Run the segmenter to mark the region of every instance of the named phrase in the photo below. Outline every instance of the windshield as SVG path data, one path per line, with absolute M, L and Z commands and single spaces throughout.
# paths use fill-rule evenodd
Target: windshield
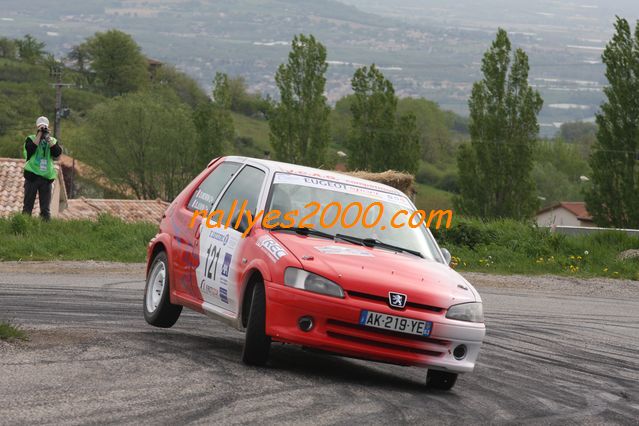
M 420 253 L 426 259 L 442 262 L 435 240 L 424 225 L 414 228 L 408 226 L 409 215 L 415 210 L 406 197 L 373 189 L 330 180 L 284 173 L 276 173 L 266 211 L 280 210 L 281 218 L 272 222 L 289 226 L 294 219 L 294 227 L 305 227 L 312 226 L 314 230 L 320 231 L 332 236 L 339 235 L 347 236 L 369 241 L 376 240 L 385 244 Z M 289 221 L 284 220 L 286 212 L 291 212 Z M 384 250 L 389 248 L 370 243 L 372 247 L 377 246 Z M 405 225 L 401 227 L 393 227 L 392 223 Z M 407 211 L 407 214 L 398 213 L 401 210 Z

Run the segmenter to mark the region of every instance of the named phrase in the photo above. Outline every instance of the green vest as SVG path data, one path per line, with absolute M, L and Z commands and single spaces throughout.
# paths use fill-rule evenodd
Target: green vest
M 42 141 L 37 147 L 35 152 L 25 164 L 24 169 L 25 170 L 50 180 L 55 180 L 58 175 L 51 157 L 50 147 L 50 143 L 43 144 Z M 25 160 L 27 159 L 26 142 L 23 146 L 23 156 Z M 27 136 L 31 141 L 35 141 L 35 135 Z M 51 136 L 52 142 L 57 140 Z

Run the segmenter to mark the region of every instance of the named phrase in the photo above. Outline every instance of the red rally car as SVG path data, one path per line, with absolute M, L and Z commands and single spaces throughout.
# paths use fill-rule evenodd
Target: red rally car
M 170 327 L 175 324 L 184 306 L 221 320 L 246 333 L 242 361 L 252 365 L 265 365 L 272 341 L 296 344 L 341 355 L 395 364 L 426 367 L 426 386 L 439 389 L 451 389 L 459 374 L 473 371 L 485 333 L 481 298 L 470 283 L 448 266 L 451 254 L 439 247 L 426 225 L 408 226 L 407 219 L 416 208 L 403 193 L 388 186 L 334 172 L 252 158 L 231 156 L 216 159 L 179 194 L 166 211 L 157 234 L 148 245 L 144 316 L 149 324 L 159 327 Z

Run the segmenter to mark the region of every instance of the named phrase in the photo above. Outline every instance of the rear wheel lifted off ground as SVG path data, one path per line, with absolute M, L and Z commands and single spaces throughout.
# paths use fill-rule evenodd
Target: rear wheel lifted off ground
M 253 286 L 251 296 L 251 300 L 246 332 L 245 342 L 242 354 L 242 361 L 248 365 L 262 366 L 266 364 L 269 354 L 271 342 L 271 338 L 265 334 L 266 310 L 265 290 L 262 282 L 256 282 Z
M 453 387 L 456 382 L 458 374 L 454 373 L 447 372 L 429 369 L 427 373 L 426 386 L 431 389 L 443 390 L 445 391 L 449 390 Z
M 166 253 L 162 251 L 155 256 L 147 276 L 144 299 L 144 316 L 147 323 L 157 327 L 168 328 L 174 325 L 178 319 L 182 310 L 182 306 L 176 305 L 170 303 L 170 285 L 168 263 Z

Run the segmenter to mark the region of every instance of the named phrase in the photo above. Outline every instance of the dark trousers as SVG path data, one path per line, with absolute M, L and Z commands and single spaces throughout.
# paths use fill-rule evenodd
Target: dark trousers
M 35 203 L 36 195 L 39 195 L 40 215 L 44 220 L 50 220 L 50 206 L 52 191 L 52 182 L 39 176 L 36 176 L 30 180 L 25 178 L 24 189 L 24 196 L 23 213 L 31 215 Z

